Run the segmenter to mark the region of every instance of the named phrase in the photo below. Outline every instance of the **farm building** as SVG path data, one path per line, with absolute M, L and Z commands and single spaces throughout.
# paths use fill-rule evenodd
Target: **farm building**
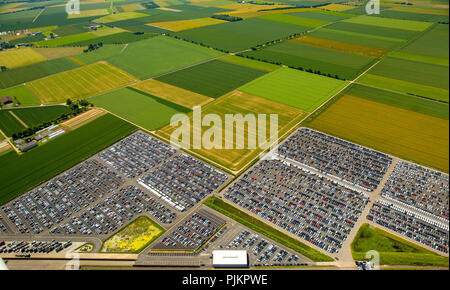
M 216 250 L 212 252 L 213 256 L 213 266 L 216 268 L 248 268 L 248 258 L 247 251 L 243 250 Z
M 11 104 L 12 102 L 12 101 L 11 97 L 5 96 L 7 97 L 4 97 L 1 99 L 2 103 L 6 105 L 7 104 Z

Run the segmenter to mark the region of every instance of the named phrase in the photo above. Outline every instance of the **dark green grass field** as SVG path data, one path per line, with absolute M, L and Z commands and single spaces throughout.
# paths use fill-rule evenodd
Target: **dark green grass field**
M 67 58 L 61 58 L 52 60 L 38 63 L 5 71 L 5 72 L 0 73 L 0 88 L 5 88 L 17 85 L 37 79 L 42 78 L 49 75 L 54 74 L 72 69 L 80 66 L 80 65 Z
M 1 110 L 0 111 L 0 130 L 2 130 L 5 135 L 10 136 L 13 134 L 17 132 L 25 129 L 25 127 L 12 116 L 9 112 L 9 110 L 3 109 Z
M 290 35 L 308 30 L 309 28 L 293 24 L 286 23 L 258 18 L 251 18 L 241 21 L 225 23 L 197 28 L 184 31 L 174 34 L 182 38 L 200 43 L 216 48 L 228 51 L 235 52 L 241 51 L 273 40 L 285 38 Z
M 137 128 L 130 124 L 109 114 L 107 114 L 73 131 L 71 131 L 57 138 L 46 144 L 19 156 L 16 152 L 12 151 L 4 155 L 0 156 L 0 191 L 0 204 L 3 204 L 32 188 L 48 180 L 62 172 L 72 167 L 119 140 L 135 131 Z
M 449 258 L 441 256 L 387 232 L 378 228 L 371 227 L 367 224 L 364 224 L 359 230 L 351 245 L 352 253 L 355 260 L 366 260 L 365 255 L 366 251 L 375 250 L 380 253 L 380 265 L 403 265 L 426 266 L 432 266 L 449 267 Z
M 310 69 L 334 76 L 336 75 L 341 79 L 353 79 L 373 62 L 375 59 L 370 57 L 364 56 L 322 48 L 315 47 L 292 42 L 284 42 L 280 44 L 273 45 L 263 49 L 243 53 L 244 56 L 252 57 L 258 60 L 263 60 L 274 63 L 279 63 L 296 68 Z
M 267 73 L 268 72 L 256 69 L 218 60 L 209 62 L 183 70 L 157 78 L 157 80 L 204 95 L 215 98 L 219 97 Z
M 212 196 L 205 201 L 204 204 L 213 209 L 231 218 L 249 228 L 274 240 L 314 261 L 332 261 L 334 260 L 330 257 L 317 251 L 303 243 L 285 234 L 263 222 L 257 219 L 251 217 L 251 216 L 235 207 L 223 201 L 216 197 Z
M 346 89 L 344 93 L 389 105 L 436 117 L 448 120 L 449 118 L 449 105 L 442 103 L 418 97 L 406 95 L 375 88 L 357 84 L 353 84 L 350 88 Z
M 66 106 L 59 105 L 61 106 L 53 106 L 37 107 L 18 109 L 14 109 L 13 112 L 24 122 L 30 127 L 32 127 L 40 124 L 46 122 L 53 120 L 57 118 L 63 114 L 70 112 L 70 109 Z

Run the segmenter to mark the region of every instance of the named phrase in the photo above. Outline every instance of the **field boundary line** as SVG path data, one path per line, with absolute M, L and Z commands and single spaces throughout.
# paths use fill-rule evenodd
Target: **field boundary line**
M 38 15 L 33 19 L 32 23 L 34 23 L 38 18 L 44 11 L 46 8 L 44 7 Z
M 12 111 L 8 111 L 14 118 L 26 128 L 29 128 L 29 126 L 22 120 L 13 112 Z

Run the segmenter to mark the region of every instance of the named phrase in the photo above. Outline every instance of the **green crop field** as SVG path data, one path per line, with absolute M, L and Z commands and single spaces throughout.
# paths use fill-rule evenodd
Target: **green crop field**
M 2 185 L 0 188 L 0 204 L 3 204 L 41 183 L 46 181 L 64 171 L 72 167 L 135 131 L 137 128 L 128 123 L 109 114 L 107 114 L 75 130 L 69 132 L 53 140 L 47 144 L 38 147 L 24 154 L 19 156 L 16 152 L 12 151 L 4 155 L 0 156 L 0 182 Z
M 315 71 L 319 71 L 323 74 L 334 76 L 333 77 L 337 75 L 340 79 L 346 79 L 350 80 L 355 78 L 359 74 L 367 68 L 375 61 L 375 58 L 361 55 L 356 55 L 348 52 L 344 52 L 307 45 L 291 41 L 288 41 L 259 50 L 243 53 L 244 56 L 248 56 L 258 60 L 264 60 L 273 63 L 280 63 L 290 67 L 308 69 Z
M 228 55 L 221 58 L 219 60 L 224 61 L 240 65 L 245 66 L 256 69 L 270 72 L 280 68 L 280 66 L 273 64 L 265 62 L 257 61 L 243 57 L 241 57 L 234 55 Z
M 281 68 L 241 87 L 239 90 L 255 95 L 295 107 L 307 111 L 311 112 L 333 95 L 343 88 L 347 82 L 287 68 Z
M 308 30 L 308 28 L 303 26 L 258 18 L 251 18 L 241 21 L 220 24 L 198 28 L 180 32 L 175 34 L 181 38 L 197 42 L 216 48 L 234 52 L 241 51 L 273 40 L 285 38 L 285 37 Z
M 80 65 L 66 58 L 61 58 L 31 65 L 10 70 L 0 73 L 0 88 L 6 88 L 14 86 L 37 79 L 42 78 L 47 76 L 79 67 Z
M 322 11 L 318 10 L 320 11 L 313 11 L 299 12 L 286 14 L 289 15 L 311 19 L 318 20 L 326 22 L 333 22 L 345 19 L 354 16 L 352 15 L 348 16 L 348 14 L 329 11 Z
M 17 86 L 2 90 L 0 90 L 0 98 L 7 97 L 11 97 L 14 102 L 14 98 L 18 98 L 17 99 L 20 103 L 21 108 L 22 107 L 31 106 L 38 106 L 41 104 L 40 103 L 36 96 L 24 85 L 19 85 Z
M 89 64 L 97 62 L 102 60 L 106 60 L 121 53 L 125 48 L 127 46 L 124 44 L 122 45 L 105 45 L 102 47 L 93 51 L 92 51 L 75 56 L 74 57 L 76 60 L 84 64 Z
M 248 82 L 257 78 L 265 74 L 266 71 L 259 70 L 218 60 L 209 62 L 192 67 L 170 74 L 157 78 L 157 80 L 210 97 L 217 98 L 243 85 Z
M 233 91 L 201 107 L 202 111 L 202 115 L 215 114 L 221 117 L 221 120 L 226 120 L 226 114 L 241 114 L 244 116 L 248 114 L 266 114 L 266 116 L 273 114 L 278 114 L 278 137 L 292 130 L 302 119 L 306 117 L 307 113 L 299 109 L 253 95 L 238 91 Z M 205 157 L 219 165 L 230 170 L 236 171 L 240 170 L 259 155 L 263 151 L 260 146 L 255 149 L 248 148 L 240 149 L 233 146 L 233 149 L 225 149 L 225 134 L 226 124 L 222 122 L 221 128 L 223 135 L 220 149 L 215 148 L 209 149 L 204 148 L 200 149 L 192 149 L 192 151 Z M 157 134 L 170 141 L 173 132 L 178 128 L 169 125 L 157 131 Z M 251 134 L 245 129 L 244 143 L 248 142 L 249 138 L 256 137 L 256 133 Z M 270 132 L 270 126 L 267 122 L 266 131 L 266 141 L 269 142 Z M 234 145 L 236 144 L 236 129 L 233 133 Z M 206 126 L 202 126 L 202 134 L 209 128 Z M 189 148 L 193 148 L 192 137 L 191 143 L 186 145 L 190 145 Z M 192 127 L 192 112 L 189 116 L 191 120 L 191 129 Z
M 345 22 L 355 24 L 361 24 L 375 26 L 379 27 L 394 28 L 407 30 L 418 31 L 423 31 L 432 25 L 432 23 L 417 21 L 405 20 L 389 18 L 385 18 L 373 17 L 364 15 L 359 17 L 350 18 L 342 21 Z
M 63 103 L 68 99 L 80 99 L 85 98 L 108 91 L 113 90 L 132 83 L 136 82 L 136 79 L 131 75 L 105 62 L 99 62 L 54 75 L 28 83 L 27 85 L 40 100 L 42 103 L 53 104 Z
M 86 32 L 86 33 L 71 35 L 61 37 L 48 40 L 41 41 L 34 44 L 38 47 L 53 47 L 66 45 L 87 40 L 92 39 L 98 38 L 98 36 L 90 32 Z
M 356 260 L 366 260 L 366 251 L 374 250 L 380 253 L 380 265 L 408 265 L 449 267 L 449 261 L 448 257 L 441 256 L 383 230 L 378 228 L 372 227 L 368 224 L 364 224 L 359 230 L 351 245 L 353 258 Z
M 389 56 L 402 59 L 420 62 L 439 65 L 444 66 L 449 66 L 449 59 L 447 58 L 441 58 L 432 56 L 428 56 L 410 53 L 408 53 L 400 51 L 390 52 Z
M 448 60 L 449 56 L 449 29 L 448 25 L 442 24 L 438 24 L 416 40 L 412 42 L 405 47 L 401 50 L 402 52 L 423 55 L 432 57 L 445 58 Z
M 207 199 L 204 204 L 213 209 L 229 217 L 247 227 L 274 240 L 314 261 L 333 261 L 332 258 L 317 251 L 296 239 L 295 239 L 257 219 L 253 218 L 248 214 L 237 208 L 213 196 Z
M 108 59 L 108 62 L 128 72 L 141 79 L 146 79 L 154 76 L 172 71 L 224 55 L 222 53 L 190 43 L 163 36 L 159 36 L 145 40 L 131 43 L 119 54 Z
M 292 24 L 298 25 L 306 27 L 310 27 L 314 28 L 322 26 L 327 24 L 331 22 L 327 21 L 317 19 L 305 18 L 296 15 L 279 14 L 275 14 L 271 15 L 265 15 L 258 18 L 275 21 Z
M 363 85 L 355 84 L 345 90 L 345 94 L 351 95 L 382 103 L 388 105 L 393 106 L 439 118 L 449 120 L 449 105 L 444 103 L 434 101 L 422 98 L 380 89 Z
M 328 29 L 364 34 L 373 36 L 378 37 L 384 37 L 398 39 L 406 40 L 411 39 L 416 36 L 420 33 L 419 31 L 400 29 L 392 27 L 387 27 L 375 26 L 363 24 L 343 22 L 343 21 L 331 24 L 326 27 Z
M 148 130 L 154 130 L 168 124 L 172 116 L 178 113 L 188 113 L 190 110 L 183 107 L 134 89 L 127 88 L 123 88 L 118 90 L 93 97 L 89 99 L 90 102 L 134 123 Z
M 14 114 L 16 115 L 24 122 L 30 127 L 32 127 L 40 124 L 46 122 L 53 120 L 57 118 L 63 114 L 71 112 L 67 106 L 45 106 L 43 107 L 37 107 L 17 109 L 13 110 Z
M 448 172 L 449 164 L 449 120 L 439 118 L 370 100 L 349 95 L 344 95 L 333 104 L 313 119 L 309 119 L 305 122 L 307 126 L 339 137 L 366 146 L 409 160 Z
M 5 135 L 10 136 L 13 134 L 25 129 L 25 127 L 11 114 L 9 113 L 10 109 L 0 109 L 0 130 L 2 130 Z

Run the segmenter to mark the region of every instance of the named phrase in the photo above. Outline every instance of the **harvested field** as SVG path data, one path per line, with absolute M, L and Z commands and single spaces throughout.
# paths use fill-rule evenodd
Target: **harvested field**
M 105 62 L 100 62 L 81 67 L 70 71 L 64 72 L 28 83 L 27 85 L 40 100 L 43 103 L 60 103 L 64 102 L 68 99 L 79 99 L 84 98 L 121 87 L 135 82 L 136 78 L 129 74 Z
M 343 88 L 346 84 L 346 82 L 314 74 L 287 68 L 281 68 L 241 87 L 238 90 L 274 101 L 278 102 L 310 112 L 319 106 L 329 98 Z
M 5 66 L 9 69 L 15 68 L 32 64 L 48 60 L 44 56 L 36 52 L 32 48 L 28 48 L 11 49 L 0 51 L 0 65 Z
M 107 113 L 103 110 L 98 108 L 93 108 L 73 118 L 72 118 L 61 123 L 62 126 L 72 129 L 75 129 L 98 118 Z
M 227 21 L 211 18 L 203 18 L 199 19 L 182 20 L 162 22 L 149 23 L 148 25 L 172 31 L 181 31 L 200 27 L 212 25 L 221 23 L 225 23 Z
M 210 102 L 214 100 L 214 99 L 203 95 L 161 82 L 153 79 L 150 79 L 131 86 L 134 88 L 157 97 L 190 109 L 191 109 L 195 106 L 203 105 Z

